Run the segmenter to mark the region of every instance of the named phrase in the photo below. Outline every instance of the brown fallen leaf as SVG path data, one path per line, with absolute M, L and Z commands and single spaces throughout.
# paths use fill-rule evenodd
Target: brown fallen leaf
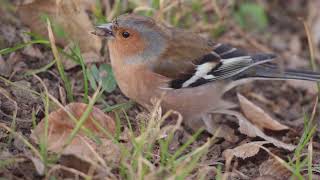
M 241 109 L 246 117 L 255 125 L 261 129 L 268 129 L 277 131 L 290 129 L 288 127 L 282 124 L 275 120 L 261 108 L 250 101 L 245 97 L 238 93 L 238 95 L 237 95 L 239 100 Z
M 108 160 L 113 162 L 118 160 L 119 156 L 116 154 L 119 153 L 118 147 L 114 145 L 110 139 L 102 132 L 99 129 L 96 125 L 93 120 L 100 124 L 100 126 L 106 130 L 111 134 L 114 134 L 115 130 L 115 123 L 113 119 L 105 114 L 99 109 L 94 107 L 88 118 L 84 124 L 84 126 L 90 130 L 100 138 L 101 144 L 97 144 L 94 140 L 89 138 L 85 136 L 84 132 L 80 130 L 76 136 L 68 146 L 64 150 L 63 148 L 62 154 L 67 155 L 73 155 L 83 160 L 90 162 L 94 161 L 98 161 L 97 155 L 101 155 L 99 152 L 103 151 L 103 156 Z M 66 110 L 72 114 L 75 118 L 79 119 L 87 107 L 87 105 L 83 103 L 71 103 L 66 106 L 65 109 L 59 109 L 49 114 L 48 119 L 49 124 L 48 129 L 47 150 L 57 153 L 61 151 L 66 142 L 66 140 L 70 134 L 73 129 L 75 125 L 71 118 L 70 118 L 65 110 Z M 45 129 L 45 123 L 44 118 L 36 127 L 32 132 L 31 137 L 36 143 L 40 143 L 40 138 L 43 138 L 44 133 Z
M 57 37 L 57 43 L 63 46 L 66 46 L 72 42 L 79 44 L 82 53 L 90 53 L 99 54 L 101 46 L 101 40 L 95 36 L 90 33 L 94 28 L 86 12 L 87 1 L 83 1 L 65 0 L 64 1 L 50 0 L 42 1 L 44 0 L 35 0 L 30 3 L 28 3 L 18 6 L 18 13 L 22 22 L 26 24 L 30 27 L 32 31 L 43 36 L 47 36 L 46 22 L 43 20 L 43 16 L 47 15 L 56 29 L 60 29 L 62 28 L 65 33 L 65 37 Z M 94 60 L 96 62 L 101 60 L 98 56 L 94 56 L 90 55 L 90 61 L 93 61 L 92 57 L 99 58 Z
M 272 137 L 267 135 L 260 129 L 253 124 L 245 117 L 239 112 L 231 110 L 217 110 L 219 111 L 215 111 L 212 113 L 217 113 L 229 115 L 234 116 L 238 119 L 239 123 L 239 130 L 241 133 L 246 135 L 250 137 L 260 137 L 278 147 L 292 151 L 294 150 L 296 146 L 291 144 L 287 144 Z
M 8 62 L 4 60 L 4 59 L 0 54 L 0 75 L 5 77 L 9 77 L 11 73 L 13 68 L 12 67 Z
M 278 147 L 279 147 L 292 151 L 297 147 L 291 144 L 287 144 L 272 137 L 267 135 L 264 133 L 257 127 L 249 122 L 248 120 L 244 119 L 240 120 L 239 118 L 239 130 L 242 134 L 245 134 L 251 137 L 257 137 L 257 136 L 262 138 Z M 238 118 L 240 117 L 236 117 Z
M 208 116 L 203 119 L 204 121 L 206 130 L 210 133 L 215 135 L 217 137 L 223 138 L 227 141 L 235 143 L 240 139 L 235 135 L 234 129 L 225 124 L 224 124 L 220 122 L 215 121 L 213 117 L 211 115 L 209 116 Z
M 277 178 L 282 177 L 279 179 L 289 179 L 292 173 L 283 165 L 280 162 L 273 158 L 272 158 L 263 162 L 259 167 L 259 172 L 260 176 L 271 176 L 275 178 Z
M 231 158 L 234 156 L 238 158 L 247 159 L 245 158 L 251 157 L 255 155 L 259 152 L 261 146 L 270 142 L 265 141 L 254 141 L 256 142 L 252 142 L 246 143 L 232 149 L 226 149 L 223 153 L 225 159 L 230 158 Z

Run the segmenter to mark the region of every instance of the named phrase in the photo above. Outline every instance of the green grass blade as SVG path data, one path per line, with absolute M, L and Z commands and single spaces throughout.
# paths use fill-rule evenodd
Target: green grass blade
M 178 158 L 188 146 L 192 144 L 197 138 L 204 130 L 203 129 L 199 129 L 196 133 L 192 135 L 192 137 L 188 139 L 188 141 L 181 146 L 174 154 L 172 157 L 172 161 L 176 160 L 176 158 Z
M 96 101 L 96 99 L 99 93 L 100 89 L 99 87 L 93 96 L 92 99 L 89 103 L 86 109 L 83 113 L 79 120 L 76 124 L 74 128 L 66 140 L 64 147 L 61 149 L 63 149 L 68 145 L 69 145 L 74 138 L 85 122 L 88 118 L 90 114 L 92 111 L 94 105 Z
M 48 64 L 38 69 L 33 70 L 29 70 L 24 74 L 27 76 L 28 76 L 41 73 L 44 72 L 45 72 L 53 66 L 53 65 L 57 62 L 53 61 Z
M 65 88 L 67 93 L 67 98 L 69 102 L 72 102 L 73 100 L 73 96 L 71 84 L 68 78 L 65 74 L 64 68 L 62 62 L 60 58 L 58 49 L 55 44 L 55 41 L 51 26 L 49 19 L 47 19 L 47 23 L 49 36 L 51 47 L 53 54 L 54 55 L 57 67 L 62 80 L 64 83 Z
M 70 51 L 72 51 L 76 58 L 79 62 L 81 66 L 83 75 L 84 89 L 84 97 L 83 101 L 86 103 L 90 102 L 89 101 L 88 94 L 88 79 L 87 72 L 83 56 L 81 55 L 81 51 L 79 46 L 77 45 Z
M 1 49 L 0 51 L 0 55 L 2 55 L 14 52 L 27 46 L 34 44 L 50 44 L 50 42 L 46 40 L 32 40 L 34 41 L 30 41 L 26 43 L 19 44 L 14 47 Z

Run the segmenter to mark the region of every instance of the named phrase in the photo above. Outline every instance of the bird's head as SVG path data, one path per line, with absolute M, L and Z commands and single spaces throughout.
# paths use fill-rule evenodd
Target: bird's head
M 110 50 L 120 55 L 130 63 L 132 61 L 150 61 L 158 56 L 165 50 L 166 46 L 166 42 L 168 35 L 166 32 L 166 28 L 157 23 L 153 18 L 131 14 L 129 15 L 122 15 L 120 16 L 110 23 L 104 24 L 97 26 L 95 31 L 93 34 L 104 37 L 104 38 L 108 39 L 108 43 Z

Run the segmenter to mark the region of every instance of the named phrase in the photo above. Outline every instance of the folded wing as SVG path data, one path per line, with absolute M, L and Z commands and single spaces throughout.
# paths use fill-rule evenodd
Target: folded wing
M 195 62 L 195 66 L 193 71 L 190 71 L 191 73 L 185 75 L 180 78 L 175 79 L 171 81 L 170 86 L 175 89 L 193 87 L 199 86 L 213 81 L 221 80 L 225 79 L 234 78 L 238 75 L 243 75 L 243 73 L 249 69 L 258 65 L 273 61 L 276 55 L 270 54 L 263 54 L 249 55 L 241 50 L 225 44 L 216 44 L 210 53 L 205 55 L 201 58 Z

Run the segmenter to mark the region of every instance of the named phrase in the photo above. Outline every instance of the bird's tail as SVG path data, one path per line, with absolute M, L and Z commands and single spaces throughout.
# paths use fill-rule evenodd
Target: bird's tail
M 262 64 L 253 67 L 242 73 L 239 77 L 239 79 L 246 78 L 254 78 L 271 79 L 284 80 L 293 79 L 300 80 L 313 81 L 320 82 L 320 73 L 309 71 L 298 70 L 286 69 L 282 69 L 278 67 L 275 65 L 266 64 Z

